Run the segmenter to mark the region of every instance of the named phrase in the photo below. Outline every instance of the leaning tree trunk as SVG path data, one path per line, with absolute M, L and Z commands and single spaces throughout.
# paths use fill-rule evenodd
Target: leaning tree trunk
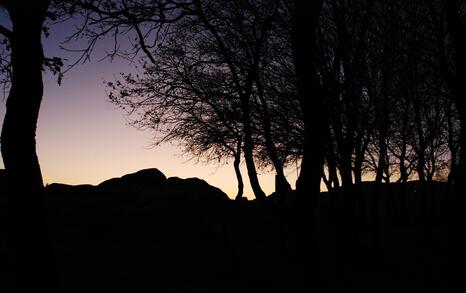
M 378 109 L 380 119 L 378 133 L 378 137 L 379 157 L 378 164 L 376 170 L 375 182 L 378 184 L 382 183 L 384 173 L 388 168 L 389 163 L 387 159 L 388 151 L 388 141 L 387 143 L 390 120 L 389 113 L 389 86 L 391 75 L 389 67 L 388 56 L 388 51 L 384 58 L 384 72 L 382 88 L 382 103 L 381 108 Z M 388 179 L 388 173 L 387 176 Z
M 8 247 L 11 256 L 12 268 L 16 275 L 16 291 L 21 292 L 31 292 L 39 290 L 53 292 L 48 285 L 46 276 L 53 274 L 49 271 L 53 266 L 49 255 L 45 225 L 43 198 L 43 183 L 38 158 L 36 152 L 36 127 L 43 93 L 42 68 L 44 58 L 41 40 L 42 29 L 48 7 L 49 0 L 30 2 L 25 8 L 24 3 L 11 1 L 2 1 L 0 4 L 7 9 L 12 23 L 12 32 L 8 39 L 11 47 L 11 62 L 12 74 L 11 87 L 6 104 L 6 111 L 1 136 L 1 151 L 6 171 L 8 183 L 8 202 L 9 220 Z
M 241 100 L 241 105 L 243 120 L 244 142 L 243 147 L 245 160 L 249 179 L 251 187 L 255 196 L 257 200 L 262 200 L 266 198 L 265 194 L 261 188 L 258 178 L 255 164 L 253 156 L 254 143 L 252 137 L 252 131 L 249 100 L 244 97 Z
M 400 176 L 397 182 L 402 183 L 406 183 L 408 179 L 409 175 L 408 176 L 407 168 L 405 164 L 406 159 L 405 152 L 405 147 L 403 147 L 401 155 L 399 159 L 399 170 Z
M 324 99 L 316 67 L 316 30 L 323 2 L 322 0 L 310 1 L 310 2 L 295 0 L 294 7 L 292 35 L 292 43 L 296 76 L 301 110 L 303 114 L 304 134 L 304 146 L 300 173 L 296 185 L 299 196 L 312 196 L 316 197 L 320 192 L 320 186 L 325 154 L 325 145 L 327 125 L 327 116 L 324 110 Z
M 233 164 L 238 184 L 238 190 L 237 194 L 235 198 L 236 200 L 240 200 L 242 198 L 244 191 L 244 185 L 240 168 L 241 157 L 241 153 L 242 143 L 240 139 L 237 144 L 237 146 Z
M 379 133 L 379 137 L 378 141 L 379 145 L 379 154 L 378 163 L 376 168 L 376 172 L 375 181 L 377 184 L 381 184 L 383 180 L 384 173 L 387 167 L 388 162 L 387 161 L 387 151 L 386 132 L 383 128 Z
M 291 190 L 291 186 L 287 180 L 285 175 L 284 170 L 283 164 L 279 157 L 278 152 L 273 140 L 272 135 L 271 116 L 265 99 L 263 94 L 263 90 L 260 81 L 257 82 L 259 100 L 262 112 L 261 115 L 263 127 L 263 135 L 265 140 L 265 144 L 267 152 L 276 172 L 275 181 L 275 192 L 282 194 L 288 194 Z
M 413 100 L 412 104 L 414 111 L 414 116 L 416 128 L 416 132 L 418 141 L 417 155 L 418 159 L 417 162 L 416 169 L 418 176 L 420 182 L 426 182 L 426 172 L 425 174 L 426 166 L 426 160 L 425 156 L 427 146 L 424 131 L 424 127 L 422 121 L 422 111 L 420 103 L 421 103 L 420 99 L 417 93 L 417 78 L 415 73 L 412 81 L 414 89 L 412 95 Z M 413 61 L 411 65 L 413 68 L 417 68 L 416 63 Z
M 327 142 L 326 146 L 327 146 L 325 154 L 326 154 L 327 167 L 328 175 L 328 180 L 331 186 L 332 187 L 327 189 L 332 190 L 339 189 L 340 185 L 337 169 L 337 165 L 335 153 L 335 148 L 333 138 L 332 138 L 330 125 L 331 124 L 327 125 L 328 129 L 327 138 Z

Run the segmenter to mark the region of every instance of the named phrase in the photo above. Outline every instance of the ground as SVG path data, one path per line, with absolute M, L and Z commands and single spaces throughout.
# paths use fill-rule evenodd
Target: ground
M 458 252 L 457 234 L 459 215 L 455 197 L 448 185 L 438 183 L 424 186 L 418 183 L 379 186 L 368 184 L 345 191 L 320 194 L 317 206 L 296 207 L 293 195 L 283 198 L 272 196 L 265 202 L 223 200 L 220 191 L 212 189 L 195 180 L 188 184 L 175 178 L 176 192 L 168 187 L 125 192 L 101 193 L 89 190 L 94 187 L 81 186 L 71 193 L 69 187 L 49 187 L 46 199 L 48 228 L 57 270 L 54 276 L 59 292 L 306 292 L 310 291 L 321 292 L 389 292 L 398 291 L 421 292 L 451 292 L 460 276 L 454 268 Z M 13 275 L 4 261 L 0 266 L 1 274 L 7 281 L 0 284 L 8 290 L 8 276 Z M 8 255 L 4 236 L 0 248 L 2 258 Z M 2 202 L 2 224 L 5 216 L 5 202 Z M 307 211 L 305 217 L 299 216 L 301 211 Z M 203 198 L 202 192 L 213 193 Z

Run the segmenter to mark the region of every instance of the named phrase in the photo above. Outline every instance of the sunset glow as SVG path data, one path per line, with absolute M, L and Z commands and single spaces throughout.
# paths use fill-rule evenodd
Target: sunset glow
M 146 168 L 158 168 L 168 177 L 175 176 L 183 178 L 198 177 L 221 189 L 231 197 L 236 196 L 237 184 L 232 164 L 222 165 L 199 163 L 186 156 L 181 156 L 181 148 L 168 144 L 152 148 L 152 133 L 148 131 L 140 131 L 128 125 L 125 115 L 108 101 L 103 80 L 112 80 L 115 73 L 132 70 L 129 63 L 101 61 L 79 65 L 65 75 L 62 86 L 57 85 L 56 78 L 49 74 L 45 75 L 45 91 L 39 119 L 37 135 L 37 149 L 45 184 L 57 182 L 69 184 L 97 184 L 107 179 L 120 176 Z M 263 189 L 269 195 L 274 189 L 274 175 L 262 170 L 260 178 Z M 245 194 L 249 199 L 254 197 L 248 184 L 246 171 L 243 165 L 243 173 L 245 184 Z M 296 176 L 296 170 L 288 170 L 290 182 L 294 183 Z M 0 120 L 3 121 L 5 106 L 4 100 L 0 108 Z M 0 168 L 4 167 L 0 158 Z

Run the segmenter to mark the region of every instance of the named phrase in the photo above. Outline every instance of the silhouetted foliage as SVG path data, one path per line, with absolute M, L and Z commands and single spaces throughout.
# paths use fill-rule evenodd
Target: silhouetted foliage
M 444 56 L 440 58 L 438 53 L 439 40 L 437 34 L 446 35 L 441 26 L 446 23 L 432 20 L 432 13 L 442 14 L 439 3 L 429 6 L 426 1 L 411 1 L 407 3 L 400 1 L 329 1 L 325 3 L 319 34 L 319 68 L 331 110 L 327 156 L 328 176 L 333 176 L 332 180 L 325 178 L 330 187 L 339 185 L 338 178 L 334 174 L 336 169 L 344 186 L 362 182 L 362 175 L 375 176 L 376 182 L 395 180 L 405 182 L 409 179 L 417 178 L 421 180 L 446 180 L 450 170 L 454 170 L 458 163 L 459 118 L 455 105 L 449 102 L 450 95 L 438 62 L 452 53 L 448 50 L 443 52 Z
M 285 125 L 276 123 L 281 115 L 279 109 L 293 109 L 296 99 L 289 84 L 279 84 L 271 81 L 277 77 L 283 80 L 290 77 L 282 74 L 290 68 L 274 70 L 278 67 L 289 66 L 291 54 L 286 35 L 288 27 L 283 27 L 285 10 L 278 1 L 267 1 L 263 3 L 194 1 L 176 5 L 163 2 L 152 11 L 153 18 L 139 15 L 138 5 L 144 10 L 144 3 L 122 3 L 113 6 L 90 1 L 82 4 L 89 12 L 85 17 L 89 19 L 103 19 L 98 26 L 84 27 L 82 31 L 93 40 L 104 33 L 118 35 L 117 27 L 122 26 L 136 34 L 139 41 L 132 49 L 135 54 L 140 50 L 145 53 L 140 63 L 141 74 L 129 74 L 119 81 L 109 83 L 112 101 L 126 109 L 131 114 L 139 115 L 132 121 L 137 127 L 156 129 L 156 142 L 180 140 L 186 151 L 198 157 L 202 156 L 209 161 L 244 155 L 249 176 L 255 195 L 259 198 L 265 197 L 257 179 L 255 159 L 260 161 L 262 166 L 272 165 L 277 173 L 277 179 L 285 190 L 291 189 L 282 170 L 285 164 L 297 156 L 298 150 L 293 153 L 287 141 L 289 136 L 283 134 L 286 126 L 297 127 L 284 116 L 281 120 Z M 156 46 L 146 45 L 152 41 L 158 42 Z M 260 150 L 264 150 L 269 155 L 263 156 Z M 153 35 L 156 26 L 158 35 Z M 282 133 L 279 138 L 274 133 Z
M 154 129 L 156 142 L 175 141 L 184 147 L 185 152 L 208 161 L 228 162 L 233 157 L 238 162 L 244 157 L 256 196 L 263 197 L 256 174 L 256 168 L 273 166 L 284 192 L 290 189 L 283 170 L 289 163 L 299 161 L 305 166 L 306 157 L 314 158 L 315 178 L 323 176 L 329 188 L 360 183 L 364 176 L 374 176 L 377 182 L 395 180 L 404 182 L 415 177 L 422 181 L 436 179 L 453 181 L 454 174 L 461 171 L 461 119 L 460 84 L 456 75 L 461 75 L 460 35 L 462 31 L 460 1 L 413 1 L 408 4 L 398 1 L 333 0 L 300 9 L 295 9 L 295 3 L 278 1 L 228 3 L 207 1 L 76 1 L 56 2 L 48 13 L 54 19 L 70 15 L 82 17 L 82 25 L 69 39 L 87 38 L 89 45 L 81 49 L 81 60 L 88 60 L 98 40 L 105 37 L 113 37 L 115 44 L 108 58 L 120 57 L 133 59 L 138 65 L 138 73 L 123 74 L 121 79 L 109 83 L 111 100 L 132 114 L 134 126 Z M 11 75 L 9 28 L 2 27 L 3 45 L 0 65 L 6 91 Z M 43 65 L 61 77 L 61 59 L 43 57 Z M 307 8 L 316 15 L 298 24 L 300 15 Z M 242 184 L 239 163 L 235 163 L 240 191 Z M 305 154 L 309 144 L 319 147 L 309 155 Z M 295 64 L 305 64 L 307 69 L 301 75 Z M 320 166 L 325 156 L 326 167 L 323 172 Z M 300 79 L 312 81 L 300 86 Z M 303 27 L 303 34 L 312 38 L 298 37 Z M 303 63 L 296 60 L 304 57 L 309 59 Z M 306 137 L 312 137 L 313 142 L 306 143 Z M 310 103 L 302 96 L 312 96 Z M 127 35 L 132 42 L 123 42 Z
M 117 36 L 122 32 L 133 32 L 136 41 L 128 51 L 116 50 L 110 57 L 120 54 L 133 58 L 143 51 L 136 73 L 124 74 L 116 81 L 108 82 L 111 100 L 129 113 L 134 126 L 154 129 L 156 143 L 174 140 L 184 147 L 185 152 L 208 161 L 225 161 L 244 155 L 255 194 L 262 198 L 256 175 L 256 165 L 263 167 L 272 166 L 277 174 L 278 187 L 284 186 L 283 193 L 290 189 L 282 170 L 288 163 L 299 161 L 305 166 L 306 157 L 310 158 L 316 188 L 322 175 L 328 187 L 349 186 L 371 176 L 378 182 L 396 180 L 402 182 L 416 178 L 423 181 L 452 179 L 459 162 L 459 119 L 456 104 L 449 102 L 451 95 L 439 62 L 451 56 L 450 42 L 440 46 L 437 34 L 446 34 L 441 2 L 416 1 L 405 4 L 401 1 L 334 0 L 323 2 L 321 12 L 319 3 L 296 9 L 293 2 L 272 1 L 228 4 L 205 1 L 188 1 L 181 3 L 162 1 L 150 11 L 142 1 L 110 5 L 103 2 L 84 1 L 83 7 L 88 8 L 86 16 L 100 25 L 82 27 L 93 42 L 105 34 Z M 314 14 L 309 19 L 307 13 L 300 24 L 299 13 L 307 9 Z M 295 64 L 307 64 L 300 74 Z M 297 180 L 311 184 L 309 175 L 299 175 L 309 178 Z M 435 13 L 440 14 L 442 21 L 432 19 Z M 323 172 L 320 165 L 325 161 L 327 166 Z M 439 46 L 446 50 L 440 57 Z M 301 62 L 295 58 L 310 58 Z M 300 173 L 307 174 L 305 167 Z

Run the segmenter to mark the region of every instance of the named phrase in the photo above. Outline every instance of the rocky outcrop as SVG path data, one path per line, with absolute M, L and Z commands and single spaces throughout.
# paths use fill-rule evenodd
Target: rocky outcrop
M 210 185 L 205 181 L 198 178 L 191 178 L 183 179 L 175 177 L 168 178 L 163 190 L 168 196 L 179 198 L 191 201 L 223 201 L 229 199 L 227 195 L 220 189 L 216 187 Z
M 167 178 L 162 172 L 155 168 L 151 168 L 104 181 L 97 186 L 89 185 L 70 185 L 55 183 L 49 185 L 45 188 L 49 198 L 54 198 L 61 201 L 69 199 L 74 200 L 78 203 L 85 204 L 99 203 L 104 204 L 119 203 L 119 205 L 128 205 L 161 207 L 174 206 L 183 206 L 195 204 L 202 204 L 223 202 L 229 199 L 227 195 L 218 188 L 210 185 L 203 180 L 196 178 L 183 179 L 176 177 Z
M 151 190 L 155 189 L 161 185 L 166 181 L 166 176 L 162 172 L 155 168 L 141 170 L 137 172 L 125 175 L 119 178 L 113 178 L 105 181 L 101 183 L 97 186 L 100 192 L 109 193 L 118 193 L 139 192 L 147 190 Z

